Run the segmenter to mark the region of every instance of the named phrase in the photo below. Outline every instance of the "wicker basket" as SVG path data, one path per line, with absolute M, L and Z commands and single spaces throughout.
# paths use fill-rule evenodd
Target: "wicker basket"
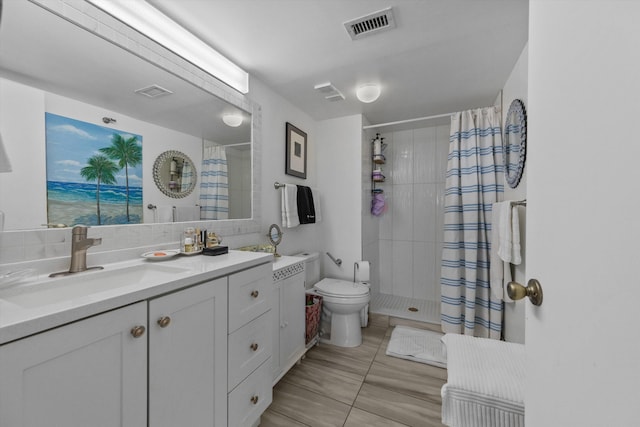
M 306 323 L 305 344 L 308 345 L 318 334 L 321 316 L 322 296 L 311 294 L 306 294 L 306 304 L 305 309 Z

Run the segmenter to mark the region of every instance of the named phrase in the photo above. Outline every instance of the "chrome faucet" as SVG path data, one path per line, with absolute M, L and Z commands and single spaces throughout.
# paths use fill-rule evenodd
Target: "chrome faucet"
M 72 230 L 72 235 L 71 258 L 70 267 L 68 271 L 50 274 L 51 277 L 66 275 L 90 270 L 103 269 L 103 267 L 99 266 L 87 268 L 86 259 L 87 251 L 90 247 L 100 245 L 102 242 L 102 238 L 87 238 L 87 232 L 89 227 L 82 225 L 75 225 Z

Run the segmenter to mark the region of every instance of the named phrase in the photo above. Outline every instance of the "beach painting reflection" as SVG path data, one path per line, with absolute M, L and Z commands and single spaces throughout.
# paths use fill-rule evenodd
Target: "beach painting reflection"
M 138 224 L 142 222 L 142 136 L 73 119 L 46 112 L 47 199 L 48 224 L 64 224 L 70 227 L 77 224 L 92 225 L 125 224 Z

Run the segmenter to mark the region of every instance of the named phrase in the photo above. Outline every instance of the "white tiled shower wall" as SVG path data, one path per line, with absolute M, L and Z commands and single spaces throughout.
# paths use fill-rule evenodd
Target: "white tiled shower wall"
M 384 191 L 388 209 L 380 218 L 379 227 L 379 292 L 386 294 L 436 301 L 440 301 L 440 266 L 443 236 L 444 195 L 450 125 L 441 125 L 381 134 L 387 146 L 384 153 L 388 161 L 382 168 L 387 181 L 379 185 Z

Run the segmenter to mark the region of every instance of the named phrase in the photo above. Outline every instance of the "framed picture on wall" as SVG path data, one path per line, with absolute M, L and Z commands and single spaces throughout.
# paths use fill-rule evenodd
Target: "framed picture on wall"
M 301 178 L 306 179 L 307 165 L 307 134 L 299 129 L 295 126 L 287 122 L 286 125 L 286 166 L 285 173 L 294 176 Z

